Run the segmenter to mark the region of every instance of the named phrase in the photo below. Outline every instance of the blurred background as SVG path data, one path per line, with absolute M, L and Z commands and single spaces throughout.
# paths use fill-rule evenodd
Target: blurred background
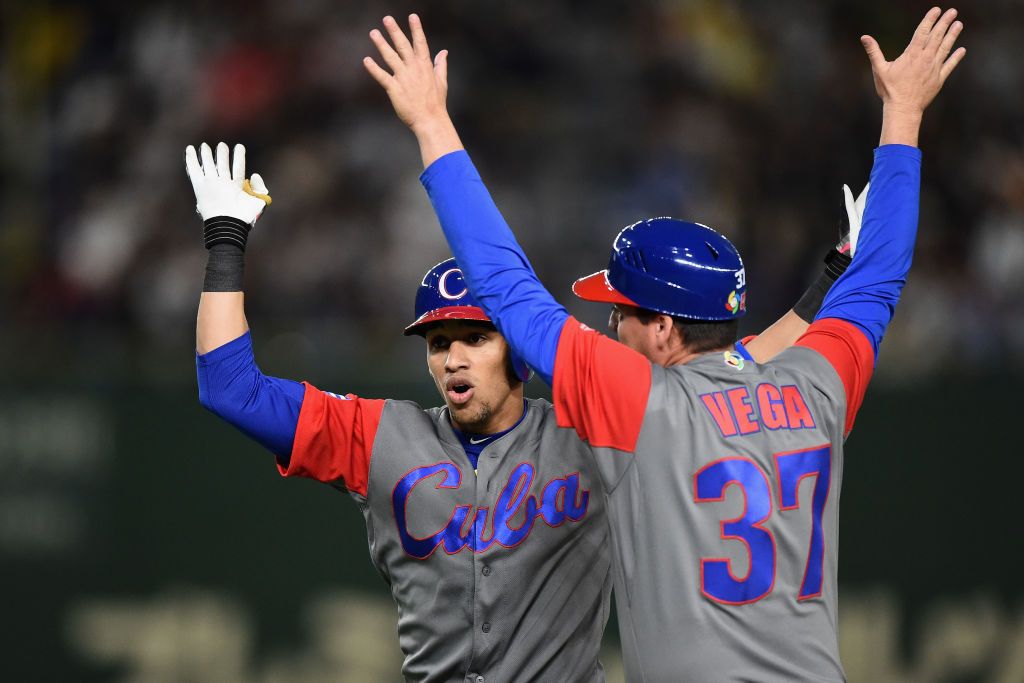
M 261 367 L 268 374 L 313 381 L 324 389 L 437 404 L 419 339 L 403 337 L 419 278 L 448 252 L 420 184 L 417 147 L 359 61 L 372 50 L 366 34 L 387 13 L 421 12 L 433 50 L 450 49 L 450 109 L 464 141 L 543 280 L 578 318 L 603 329 L 607 309 L 572 300 L 570 281 L 604 266 L 616 230 L 644 216 L 671 215 L 705 222 L 728 235 L 745 254 L 750 294 L 744 332 L 757 332 L 789 308 L 818 271 L 842 213 L 841 185 L 864 186 L 879 131 L 880 107 L 858 37 L 871 32 L 894 59 L 930 5 L 920 2 L 775 0 L 500 3 L 488 0 L 395 1 L 3 2 L 0 27 L 0 572 L 5 587 L 0 632 L 0 681 L 235 682 L 399 681 L 394 605 L 369 561 L 362 518 L 347 497 L 314 482 L 279 480 L 271 458 L 197 404 L 193 352 L 194 319 L 206 255 L 182 158 L 187 143 L 244 142 L 251 172 L 263 173 L 275 200 L 252 234 L 247 255 L 247 310 Z M 960 7 L 968 56 L 926 115 L 920 232 L 914 266 L 853 437 L 849 441 L 842 505 L 841 636 L 850 681 L 1024 682 L 1024 544 L 1017 522 L 1023 454 L 1014 432 L 1024 380 L 1024 8 L 1020 0 L 989 0 Z M 614 618 L 605 641 L 610 681 L 622 681 Z

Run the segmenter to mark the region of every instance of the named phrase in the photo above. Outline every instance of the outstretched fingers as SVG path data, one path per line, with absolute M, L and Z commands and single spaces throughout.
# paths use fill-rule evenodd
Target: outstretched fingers
M 196 148 L 192 145 L 188 145 L 185 151 L 185 159 L 186 171 L 194 191 L 198 196 L 200 180 L 203 178 L 203 171 L 197 155 Z
M 941 49 L 941 45 L 950 27 L 957 15 L 957 10 L 952 8 L 943 13 L 930 32 L 926 49 L 936 52 Z
M 234 148 L 234 152 L 232 160 L 232 172 L 231 177 L 234 181 L 239 182 L 245 180 L 245 147 L 241 144 L 236 144 Z
M 950 53 L 955 43 L 963 28 L 962 22 L 956 21 L 949 28 L 942 40 L 938 50 L 937 57 L 940 61 L 945 60 Z
M 269 191 L 265 183 L 260 174 L 254 173 L 251 178 L 250 185 L 253 191 L 260 194 L 268 195 Z
M 387 71 L 375 62 L 371 57 L 368 56 L 363 58 L 363 65 L 371 76 L 386 90 L 390 87 L 394 77 Z
M 197 154 L 196 149 L 193 145 L 188 145 L 185 151 L 185 162 L 187 175 L 191 178 L 199 178 L 203 173 Z
M 203 174 L 207 177 L 216 177 L 217 175 L 216 165 L 214 161 L 212 150 L 208 144 L 204 142 L 200 147 L 200 152 Z
M 448 50 L 441 50 L 436 56 L 434 60 L 434 71 L 438 80 L 447 92 L 448 82 L 447 78 L 448 66 L 447 58 L 448 56 Z
M 966 54 L 966 48 L 960 47 L 944 62 L 940 70 L 940 79 L 943 84 L 944 82 L 957 66 Z
M 403 64 L 402 58 L 395 50 L 384 36 L 381 31 L 377 29 L 373 29 L 369 35 L 371 40 L 378 50 L 386 65 L 394 72 L 400 69 Z
M 422 25 L 421 21 L 417 14 L 410 14 L 409 19 L 410 33 L 412 37 L 412 43 L 413 49 L 417 57 L 422 58 L 429 58 L 430 52 L 426 37 Z
M 861 41 L 866 53 L 873 71 L 877 74 L 884 69 L 886 62 L 885 56 L 877 42 L 872 36 L 866 35 L 862 35 Z
M 397 22 L 392 16 L 386 16 L 383 21 L 385 27 L 393 44 L 395 49 L 403 60 L 408 60 L 413 56 L 414 52 L 413 47 Z
M 941 9 L 937 7 L 933 7 L 928 11 L 915 31 L 914 35 L 911 40 L 910 46 L 924 49 L 928 44 L 933 28 L 942 14 Z
M 222 178 L 230 179 L 229 147 L 223 141 L 217 144 L 217 175 Z

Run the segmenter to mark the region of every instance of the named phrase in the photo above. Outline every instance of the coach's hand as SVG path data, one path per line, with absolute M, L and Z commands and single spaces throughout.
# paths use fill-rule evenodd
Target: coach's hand
M 271 201 L 266 185 L 259 174 L 253 174 L 251 182 L 245 178 L 245 148 L 242 144 L 235 145 L 233 163 L 229 156 L 229 147 L 223 141 L 217 145 L 216 163 L 210 146 L 204 142 L 200 147 L 201 163 L 194 146 L 190 145 L 186 148 L 185 157 L 186 170 L 193 187 L 197 202 L 196 209 L 204 221 L 217 217 L 228 217 L 240 220 L 249 225 L 253 225 Z
M 941 89 L 946 80 L 966 54 L 966 49 L 962 47 L 949 54 L 963 28 L 962 22 L 956 21 L 957 11 L 951 8 L 944 13 L 936 6 L 926 14 L 904 52 L 892 62 L 886 60 L 876 40 L 867 34 L 860 38 L 870 62 L 876 91 L 883 103 L 883 127 L 881 144 L 908 144 L 916 147 L 921 118 L 924 111 Z
M 389 72 L 369 56 L 364 58 L 363 63 L 368 72 L 386 91 L 397 115 L 414 132 L 420 144 L 424 166 L 428 166 L 440 156 L 463 148 L 446 109 L 447 84 L 447 50 L 441 50 L 432 61 L 430 51 L 419 17 L 413 13 L 409 18 L 411 42 L 393 17 L 387 16 L 382 20 L 391 42 L 376 28 L 369 34 Z

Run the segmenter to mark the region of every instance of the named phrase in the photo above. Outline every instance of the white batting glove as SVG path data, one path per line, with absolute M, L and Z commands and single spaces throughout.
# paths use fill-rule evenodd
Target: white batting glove
M 863 214 L 870 183 L 868 183 L 855 200 L 849 186 L 844 184 L 843 189 L 848 226 L 848 233 L 843 238 L 837 248 L 842 253 L 847 253 L 852 258 L 855 253 L 861 227 Z M 848 244 L 848 250 L 843 249 Z
M 185 157 L 186 170 L 193 187 L 197 202 L 196 210 L 205 221 L 217 217 L 231 217 L 252 226 L 272 200 L 261 176 L 253 174 L 251 182 L 245 179 L 245 148 L 242 144 L 235 145 L 233 163 L 230 163 L 228 146 L 222 142 L 217 145 L 216 163 L 209 144 L 204 143 L 200 146 L 201 164 L 194 146 L 190 145 L 186 148 Z

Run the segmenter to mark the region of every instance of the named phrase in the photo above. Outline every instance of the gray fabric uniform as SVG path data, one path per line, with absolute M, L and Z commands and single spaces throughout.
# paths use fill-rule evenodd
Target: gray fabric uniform
M 352 492 L 365 518 L 372 561 L 389 586 L 398 608 L 398 636 L 404 656 L 403 675 L 410 681 L 469 681 L 476 683 L 524 681 L 585 682 L 605 680 L 597 655 L 608 614 L 611 585 L 607 519 L 598 478 L 588 449 L 571 430 L 557 428 L 551 403 L 529 399 L 526 416 L 516 428 L 486 447 L 480 455 L 476 476 L 443 408 L 424 410 L 412 402 L 385 401 L 373 442 L 365 496 Z M 317 403 L 309 401 L 310 386 L 304 406 L 319 403 L 326 414 L 337 408 L 351 410 L 353 401 L 331 395 Z M 348 440 L 349 434 L 331 435 L 331 419 L 326 419 L 318 434 L 303 433 L 303 440 Z M 292 454 L 292 470 L 302 469 L 302 448 Z
M 846 398 L 840 378 L 826 359 L 813 349 L 793 347 L 763 366 L 747 361 L 740 370 L 724 360 L 722 352 L 704 355 L 682 366 L 652 368 L 652 384 L 639 438 L 634 452 L 595 448 L 595 455 L 609 492 L 609 516 L 614 546 L 613 575 L 627 677 L 632 682 L 693 681 L 844 681 L 837 643 L 837 555 L 839 500 Z M 815 423 L 793 419 L 796 429 L 778 426 L 778 415 L 765 417 L 762 409 L 787 411 L 777 400 L 759 406 L 756 393 L 760 384 L 797 388 Z M 726 430 L 721 428 L 707 405 L 717 407 L 715 393 L 745 386 L 747 399 L 738 403 L 739 413 L 753 407 L 742 426 L 730 417 L 737 412 L 726 393 L 720 393 L 730 410 L 722 412 Z M 728 572 L 747 587 L 717 585 L 701 560 L 729 560 Z M 748 513 L 765 518 L 746 520 L 761 525 L 755 530 L 721 526 Z M 821 552 L 812 546 L 812 518 L 820 519 Z M 824 458 L 830 479 L 817 476 Z M 751 572 L 755 554 L 760 580 Z M 821 577 L 820 589 L 815 590 L 814 574 Z M 761 389 L 775 399 L 774 390 Z

